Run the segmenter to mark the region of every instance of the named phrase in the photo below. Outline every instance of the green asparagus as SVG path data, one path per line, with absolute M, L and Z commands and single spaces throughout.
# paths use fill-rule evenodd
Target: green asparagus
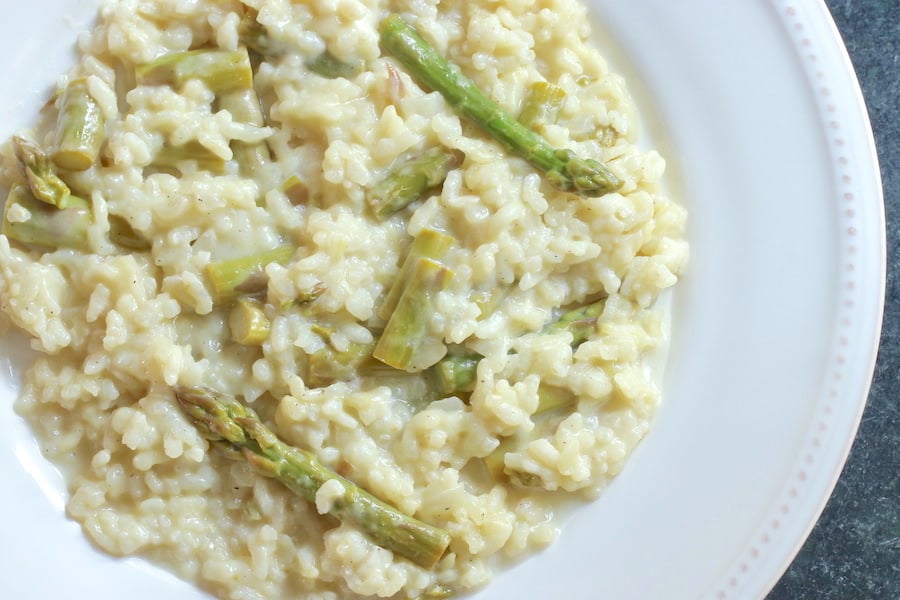
M 73 171 L 83 171 L 91 167 L 96 161 L 105 138 L 105 121 L 99 105 L 90 94 L 87 77 L 70 81 L 63 95 L 56 130 L 56 148 L 52 155 L 53 163 L 60 168 Z
M 379 29 L 381 45 L 404 65 L 421 84 L 442 94 L 451 107 L 480 126 L 510 151 L 519 155 L 545 174 L 549 182 L 559 189 L 589 195 L 602 195 L 619 189 L 621 183 L 608 167 L 596 160 L 579 158 L 571 150 L 554 148 L 542 137 L 524 126 L 494 102 L 454 65 L 450 63 L 422 38 L 414 28 L 397 15 L 390 15 L 381 22 Z
M 402 264 L 399 272 L 378 311 L 378 317 L 387 320 L 396 307 L 401 296 L 408 285 L 413 271 L 419 258 L 426 258 L 441 261 L 448 251 L 456 242 L 455 238 L 445 233 L 432 229 L 424 229 L 416 237 Z
M 128 249 L 140 251 L 145 251 L 151 249 L 152 243 L 141 234 L 134 229 L 126 218 L 116 215 L 110 214 L 108 218 L 109 226 L 108 236 L 111 242 Z
M 456 592 L 451 588 L 441 585 L 435 585 L 435 586 L 423 592 L 421 596 L 419 596 L 417 600 L 445 600 L 454 596 Z
M 229 315 L 229 326 L 233 340 L 242 345 L 260 345 L 268 338 L 270 331 L 270 322 L 265 313 L 263 305 L 258 299 L 248 298 L 238 298 Z
M 326 50 L 310 61 L 306 65 L 310 70 L 317 74 L 330 79 L 343 78 L 349 79 L 361 73 L 364 65 L 361 61 L 346 62 L 339 59 L 326 49 Z
M 385 219 L 418 199 L 428 190 L 442 184 L 449 172 L 459 164 L 459 156 L 455 153 L 442 147 L 435 147 L 414 158 L 393 168 L 386 177 L 372 188 L 367 196 L 372 211 L 379 220 Z
M 268 264 L 274 262 L 284 262 L 290 259 L 296 249 L 288 244 L 252 255 L 209 263 L 205 270 L 213 291 L 214 302 L 218 305 L 228 305 L 241 295 L 250 295 L 257 294 L 265 290 L 267 283 L 263 268 Z
M 238 89 L 221 94 L 219 98 L 219 107 L 229 112 L 234 120 L 259 127 L 265 127 L 265 119 L 258 95 L 252 87 L 245 89 Z M 234 157 L 240 167 L 242 173 L 246 176 L 252 176 L 261 168 L 271 163 L 271 154 L 265 141 L 251 143 L 235 140 L 231 145 Z
M 59 177 L 46 153 L 34 143 L 19 136 L 13 136 L 11 143 L 18 166 L 25 178 L 32 195 L 37 199 L 60 209 L 67 208 L 71 203 L 80 204 L 85 201 L 79 198 L 75 200 L 67 184 Z
M 240 455 L 261 475 L 274 478 L 300 497 L 310 502 L 315 502 L 317 493 L 325 483 L 339 482 L 341 491 L 331 503 L 328 512 L 339 520 L 359 528 L 376 544 L 393 552 L 426 569 L 432 568 L 443 555 L 450 542 L 449 533 L 403 513 L 323 465 L 311 452 L 290 446 L 281 440 L 261 422 L 255 412 L 232 397 L 205 387 L 176 387 L 174 391 L 180 406 L 203 436 L 231 450 L 230 455 Z
M 321 387 L 337 381 L 345 381 L 351 379 L 358 374 L 360 367 L 372 356 L 373 344 L 351 342 L 345 350 L 336 350 L 332 345 L 327 345 L 307 357 L 307 372 L 304 381 L 310 388 Z
M 2 233 L 12 240 L 26 247 L 41 250 L 64 248 L 83 250 L 90 249 L 88 230 L 92 223 L 92 214 L 87 201 L 75 196 L 70 196 L 64 209 L 59 209 L 37 199 L 26 185 L 14 185 L 10 191 L 6 203 L 2 228 Z
M 437 389 L 443 394 L 449 394 L 463 392 L 471 392 L 474 388 L 476 377 L 477 365 L 482 357 L 477 354 L 453 354 L 445 357 L 436 364 L 433 369 Z
M 153 166 L 164 169 L 182 169 L 186 162 L 194 163 L 196 168 L 218 174 L 224 173 L 226 166 L 226 161 L 194 139 L 182 145 L 164 145 L 153 159 Z
M 258 15 L 257 11 L 245 7 L 245 11 L 238 26 L 238 36 L 241 44 L 245 46 L 249 49 L 265 57 L 270 58 L 279 56 L 284 53 L 285 49 L 282 45 L 272 39 L 263 25 L 258 22 Z
M 566 94 L 562 88 L 544 81 L 540 81 L 531 85 L 524 99 L 518 118 L 519 122 L 530 129 L 538 131 L 546 124 L 553 124 L 557 122 L 559 113 L 565 102 Z
M 147 85 L 168 85 L 180 87 L 190 80 L 200 80 L 216 95 L 236 90 L 253 88 L 253 74 L 247 48 L 240 48 L 234 51 L 202 49 L 166 54 L 148 64 L 139 66 L 136 73 L 138 82 Z
M 433 376 L 439 391 L 445 394 L 472 391 L 476 377 L 477 366 L 482 356 L 476 353 L 448 354 L 433 367 Z M 600 300 L 569 311 L 561 315 L 559 319 L 546 325 L 539 333 L 548 334 L 566 331 L 572 335 L 571 346 L 576 347 L 588 340 L 596 330 L 597 322 L 605 307 L 605 300 Z M 538 392 L 544 394 L 541 405 L 545 411 L 555 408 L 570 400 L 563 400 L 561 391 L 548 389 Z
M 386 326 L 373 351 L 373 356 L 377 359 L 391 367 L 412 372 L 419 372 L 438 362 L 446 352 L 446 345 L 430 331 L 430 319 L 437 312 L 434 305 L 437 294 L 448 287 L 453 275 L 451 270 L 437 261 L 427 258 L 418 258 L 411 273 L 410 278 L 391 315 Z

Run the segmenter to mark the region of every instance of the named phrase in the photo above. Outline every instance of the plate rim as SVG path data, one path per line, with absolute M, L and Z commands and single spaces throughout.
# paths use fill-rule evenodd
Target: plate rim
M 758 597 L 763 597 L 772 591 L 797 557 L 817 524 L 833 493 L 852 450 L 869 397 L 881 343 L 887 279 L 887 243 L 883 184 L 876 142 L 864 94 L 845 43 L 825 0 L 806 4 L 799 0 L 769 0 L 802 63 L 809 85 L 814 91 L 821 127 L 836 132 L 852 120 L 854 134 L 864 137 L 865 157 L 851 161 L 840 151 L 845 142 L 842 132 L 829 136 L 829 154 L 834 172 L 835 192 L 855 208 L 840 209 L 848 221 L 844 234 L 864 244 L 855 223 L 856 207 L 863 202 L 872 220 L 869 226 L 874 237 L 864 238 L 878 276 L 876 281 L 848 277 L 846 272 L 856 270 L 853 262 L 842 263 L 842 287 L 854 298 L 842 302 L 836 316 L 848 324 L 848 315 L 862 314 L 872 319 L 870 326 L 860 338 L 868 343 L 853 346 L 858 356 L 865 356 L 865 362 L 857 367 L 857 395 L 848 430 L 825 480 L 807 493 L 816 496 L 813 508 L 798 535 L 767 578 L 760 581 Z M 767 545 L 778 535 L 781 516 L 790 510 L 789 502 L 803 492 L 797 490 L 810 478 L 802 463 L 812 463 L 822 442 L 808 431 L 791 482 L 778 495 L 756 529 L 758 536 L 744 555 L 734 560 L 719 582 L 712 597 L 718 600 L 737 598 L 760 553 L 759 547 Z M 835 397 L 835 388 L 825 384 L 817 409 L 817 424 L 809 426 L 825 431 L 833 409 L 824 396 Z M 836 370 L 831 376 L 839 378 L 847 360 L 838 348 L 852 344 L 844 337 L 836 337 L 828 361 Z M 839 61 L 827 63 L 831 68 L 826 70 L 817 65 L 820 51 L 835 53 Z M 859 193 L 856 181 L 859 174 L 869 178 L 872 190 L 864 194 Z M 815 36 L 807 35 L 808 26 L 823 25 L 826 30 Z M 872 304 L 857 307 L 856 297 L 871 295 Z M 833 99 L 834 91 L 843 92 L 847 105 Z M 838 258 L 842 261 L 847 253 L 846 248 Z M 836 120 L 841 116 L 847 117 L 842 123 Z

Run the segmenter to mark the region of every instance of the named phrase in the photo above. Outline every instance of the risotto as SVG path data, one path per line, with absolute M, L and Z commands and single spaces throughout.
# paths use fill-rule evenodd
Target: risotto
M 240 0 L 104 0 L 95 29 L 79 37 L 79 63 L 63 76 L 37 123 L 2 147 L 2 185 L 9 190 L 0 242 L 0 299 L 5 318 L 30 336 L 37 357 L 24 374 L 17 410 L 30 424 L 46 456 L 67 475 L 67 512 L 96 546 L 114 556 L 140 555 L 221 598 L 441 598 L 486 585 L 494 569 L 554 542 L 561 502 L 596 497 L 648 430 L 661 398 L 653 365 L 666 342 L 666 315 L 659 294 L 674 285 L 687 259 L 684 209 L 665 195 L 661 155 L 638 145 L 638 114 L 623 82 L 592 45 L 586 9 L 575 0 Z

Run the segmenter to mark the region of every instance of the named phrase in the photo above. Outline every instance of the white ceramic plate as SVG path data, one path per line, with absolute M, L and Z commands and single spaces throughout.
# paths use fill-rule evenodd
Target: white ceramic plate
M 592 0 L 603 45 L 628 78 L 645 115 L 647 131 L 668 157 L 677 193 L 690 210 L 691 268 L 675 294 L 674 340 L 665 385 L 665 405 L 650 435 L 602 499 L 568 518 L 561 540 L 546 552 L 499 576 L 478 600 L 565 597 L 575 599 L 750 599 L 764 596 L 798 550 L 832 490 L 855 433 L 872 374 L 882 311 L 885 261 L 883 203 L 871 133 L 854 74 L 824 4 L 817 0 L 767 0 L 736 2 L 713 0 Z M 31 436 L 12 409 L 22 345 L 7 339 L 0 401 L 1 559 L 5 596 L 24 599 L 77 597 L 186 600 L 205 597 L 190 586 L 138 560 L 114 561 L 94 551 L 64 514 L 64 489 L 57 473 L 45 464 Z M 6 6 L 0 29 L 0 52 L 5 58 L 0 91 L 0 137 L 31 122 L 59 73 L 70 64 L 76 32 L 91 22 L 93 0 L 43 0 Z

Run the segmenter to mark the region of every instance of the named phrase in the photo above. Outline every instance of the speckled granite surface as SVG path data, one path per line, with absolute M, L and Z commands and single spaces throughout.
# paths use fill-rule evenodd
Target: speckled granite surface
M 796 559 L 769 596 L 767 600 L 900 600 L 900 0 L 826 0 L 854 63 L 867 103 L 875 134 L 884 186 L 887 227 L 888 264 L 886 304 L 879 356 L 868 404 L 849 459 L 825 511 Z

